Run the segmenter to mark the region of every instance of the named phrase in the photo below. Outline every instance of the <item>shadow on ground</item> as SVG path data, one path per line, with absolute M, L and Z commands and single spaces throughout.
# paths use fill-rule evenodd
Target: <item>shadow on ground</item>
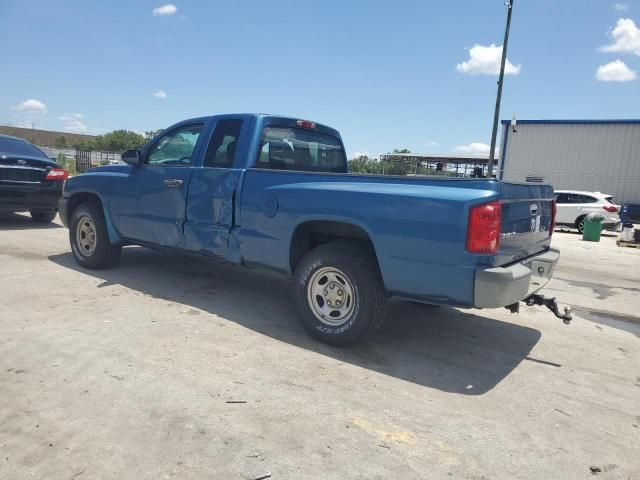
M 51 256 L 50 260 L 60 265 L 103 280 L 98 288 L 118 284 L 157 298 L 180 303 L 211 313 L 283 342 L 326 355 L 335 359 L 421 385 L 449 392 L 473 395 L 483 394 L 492 389 L 526 357 L 541 335 L 537 330 L 449 308 L 437 308 L 401 301 L 391 301 L 385 323 L 375 338 L 350 349 L 333 348 L 317 342 L 308 336 L 297 319 L 291 296 L 291 281 L 278 275 L 177 256 L 162 255 L 139 247 L 124 248 L 120 263 L 111 270 L 91 271 L 79 267 L 70 253 Z
M 578 230 L 574 228 L 564 227 L 557 227 L 555 231 L 563 233 L 574 234 L 577 236 L 582 236 L 582 235 Z M 617 237 L 618 233 L 614 231 L 606 230 L 602 230 L 601 232 L 601 236 L 606 237 Z
M 41 223 L 33 222 L 29 215 L 23 215 L 12 213 L 0 213 L 0 231 L 6 231 L 27 230 L 32 229 L 37 230 L 41 229 L 64 228 L 60 225 L 52 222 Z

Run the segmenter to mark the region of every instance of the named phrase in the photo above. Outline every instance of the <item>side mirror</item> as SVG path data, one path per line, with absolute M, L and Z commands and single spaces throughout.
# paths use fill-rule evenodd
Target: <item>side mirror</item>
M 132 165 L 137 166 L 141 164 L 141 152 L 138 150 L 127 150 L 121 155 L 121 159 L 126 163 Z

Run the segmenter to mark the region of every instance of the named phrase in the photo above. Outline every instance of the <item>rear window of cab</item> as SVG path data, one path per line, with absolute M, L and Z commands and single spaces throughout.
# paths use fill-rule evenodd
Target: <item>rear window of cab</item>
M 271 126 L 263 129 L 258 157 L 256 163 L 257 168 L 284 170 L 320 172 L 347 173 L 346 155 L 340 141 L 335 137 L 308 129 Z

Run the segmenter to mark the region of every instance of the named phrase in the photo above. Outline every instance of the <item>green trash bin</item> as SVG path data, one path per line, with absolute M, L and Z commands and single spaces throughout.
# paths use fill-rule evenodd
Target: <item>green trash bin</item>
M 599 242 L 601 237 L 602 227 L 603 222 L 605 218 L 602 214 L 598 213 L 592 213 L 586 216 L 584 221 L 583 238 L 584 241 Z

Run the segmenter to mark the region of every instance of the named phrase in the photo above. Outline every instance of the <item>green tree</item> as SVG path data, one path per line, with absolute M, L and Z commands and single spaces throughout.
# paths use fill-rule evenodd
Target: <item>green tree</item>
M 155 130 L 145 131 L 144 134 L 145 142 L 147 142 L 163 131 L 163 129 L 157 129 L 159 130 Z
M 356 173 L 379 174 L 407 176 L 409 174 L 427 175 L 450 176 L 455 174 L 446 170 L 440 171 L 437 170 L 437 165 L 432 164 L 428 166 L 424 164 L 418 164 L 416 167 L 416 158 L 408 158 L 400 154 L 412 153 L 407 149 L 395 149 L 386 155 L 385 160 L 372 159 L 365 155 L 348 160 L 349 172 Z
M 81 141 L 75 142 L 72 144 L 72 148 L 76 149 L 85 150 L 91 150 L 92 146 L 91 142 L 86 141 Z
M 69 158 L 63 153 L 59 153 L 55 162 L 61 165 L 67 169 L 70 175 L 76 175 L 76 168 L 75 159 Z
M 85 150 L 96 150 L 121 152 L 130 149 L 136 149 L 141 147 L 145 142 L 145 137 L 132 131 L 122 129 L 113 131 L 104 135 L 98 136 L 89 141 L 82 141 L 74 143 L 72 147 Z
M 393 154 L 403 154 L 412 153 L 407 149 L 396 149 L 387 154 L 389 157 L 385 160 L 372 159 L 365 155 L 349 160 L 349 171 L 356 173 L 381 174 L 394 175 L 404 175 L 411 174 L 416 172 L 416 163 L 414 159 L 408 158 L 401 155 L 396 156 Z M 418 173 L 423 173 L 419 167 Z
M 353 173 L 380 174 L 382 173 L 382 165 L 380 161 L 376 159 L 370 158 L 366 155 L 362 155 L 348 161 L 349 171 Z
M 59 149 L 67 148 L 67 144 L 66 139 L 64 136 L 60 136 L 55 140 L 54 145 L 55 148 L 61 148 Z
M 101 136 L 96 137 L 94 141 L 97 150 L 114 151 L 121 151 L 140 148 L 145 142 L 145 138 L 141 135 L 132 131 L 121 129 L 123 130 L 116 130 Z
M 394 156 L 394 154 L 407 154 L 412 152 L 407 149 L 395 149 L 386 155 L 390 156 L 383 163 L 384 174 L 391 175 L 405 175 L 416 172 L 416 164 L 415 160 L 400 155 Z

